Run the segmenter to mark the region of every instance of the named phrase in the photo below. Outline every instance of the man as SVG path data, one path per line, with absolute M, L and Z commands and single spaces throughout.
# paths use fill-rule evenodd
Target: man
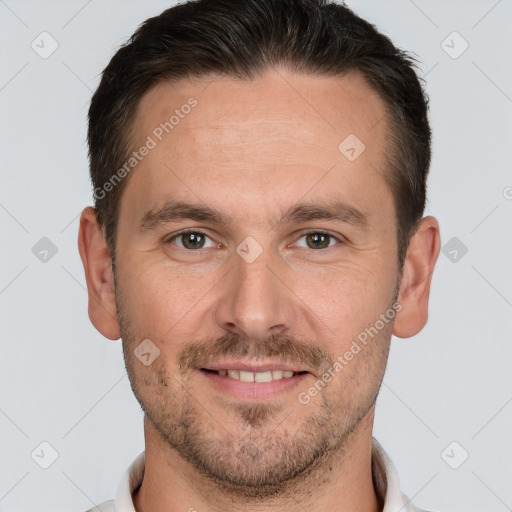
M 89 111 L 89 148 L 95 207 L 83 210 L 80 223 L 79 246 L 89 290 L 89 315 L 96 328 L 108 339 L 122 338 L 125 362 L 134 393 L 144 411 L 145 452 L 134 461 L 119 485 L 116 498 L 100 506 L 101 511 L 281 511 L 393 512 L 419 510 L 401 493 L 393 464 L 372 435 L 375 403 L 385 370 L 391 336 L 411 337 L 426 324 L 431 275 L 439 252 L 439 227 L 434 217 L 423 217 L 430 148 L 427 100 L 408 56 L 346 7 L 322 0 L 201 0 L 176 6 L 145 22 L 107 65 Z

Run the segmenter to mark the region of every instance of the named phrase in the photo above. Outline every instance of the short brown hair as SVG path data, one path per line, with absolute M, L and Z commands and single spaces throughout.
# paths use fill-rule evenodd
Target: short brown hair
M 107 193 L 96 194 L 126 160 L 130 150 L 130 129 L 140 99 L 150 87 L 161 81 L 171 81 L 213 73 L 249 80 L 266 70 L 281 65 L 293 71 L 326 76 L 341 75 L 351 71 L 359 71 L 385 102 L 387 109 L 387 134 L 391 150 L 387 152 L 388 168 L 383 175 L 393 193 L 397 217 L 398 259 L 401 268 L 410 238 L 423 214 L 426 197 L 426 180 L 430 163 L 430 129 L 427 116 L 428 100 L 415 70 L 415 59 L 409 54 L 395 47 L 390 39 L 345 6 L 329 0 L 194 0 L 167 9 L 158 16 L 146 20 L 117 52 L 104 70 L 100 84 L 93 96 L 90 107 L 88 136 L 91 178 L 95 192 L 95 207 L 99 224 L 103 228 L 113 263 L 115 259 L 115 247 L 120 199 L 129 175 Z

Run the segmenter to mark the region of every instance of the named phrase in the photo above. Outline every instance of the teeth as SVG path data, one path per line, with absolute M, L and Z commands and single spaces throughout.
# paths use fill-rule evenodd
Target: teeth
M 239 371 L 237 370 L 228 370 L 227 372 L 229 377 L 233 379 L 239 380 L 240 378 Z
M 258 372 L 254 374 L 254 380 L 257 382 L 268 382 L 272 381 L 272 374 L 271 370 L 266 372 Z
M 246 382 L 254 382 L 255 373 L 251 372 L 239 370 L 239 377 L 241 381 Z
M 261 372 L 253 372 L 241 370 L 218 370 L 218 374 L 222 376 L 227 376 L 233 379 L 242 381 L 243 382 L 269 382 L 273 380 L 279 380 L 285 378 L 289 378 L 294 375 L 294 371 L 284 370 L 276 370 Z

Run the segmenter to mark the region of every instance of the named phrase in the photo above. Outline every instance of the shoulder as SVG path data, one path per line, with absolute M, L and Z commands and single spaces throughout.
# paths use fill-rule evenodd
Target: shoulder
M 95 506 L 92 508 L 86 511 L 87 512 L 116 512 L 115 504 L 115 500 L 111 499 Z
M 433 511 L 428 511 L 424 509 L 418 507 L 413 504 L 411 500 L 404 494 L 402 493 L 403 502 L 404 506 L 400 509 L 401 511 L 402 512 L 435 512 Z

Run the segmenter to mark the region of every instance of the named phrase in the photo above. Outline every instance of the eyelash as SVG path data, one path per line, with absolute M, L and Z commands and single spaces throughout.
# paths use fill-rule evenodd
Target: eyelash
M 211 239 L 206 233 L 200 230 L 196 229 L 187 229 L 164 239 L 164 244 L 173 243 L 173 241 L 181 236 L 192 233 L 199 234 Z M 345 240 L 328 232 L 316 230 L 309 230 L 301 233 L 298 239 L 302 238 L 310 234 L 317 234 L 324 235 L 331 238 L 334 239 L 339 243 L 335 245 L 342 244 Z M 198 252 L 204 248 L 194 249 L 189 249 L 184 247 L 176 246 L 182 249 L 191 252 Z M 321 249 L 315 249 L 304 247 L 302 248 L 310 249 L 314 251 L 325 250 L 334 246 L 329 245 L 328 247 Z

